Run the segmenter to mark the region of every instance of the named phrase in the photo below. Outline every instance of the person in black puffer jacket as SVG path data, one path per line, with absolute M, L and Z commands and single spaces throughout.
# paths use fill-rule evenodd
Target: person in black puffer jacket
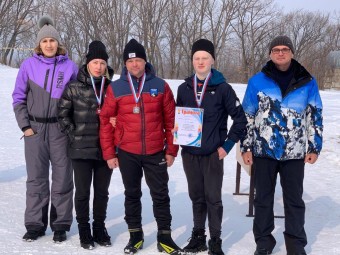
M 106 213 L 109 196 L 108 190 L 111 178 L 112 172 L 103 158 L 99 140 L 99 119 L 98 115 L 102 104 L 106 89 L 110 83 L 110 79 L 113 74 L 113 69 L 107 65 L 108 56 L 105 45 L 100 41 L 92 41 L 89 46 L 89 50 L 86 56 L 86 63 L 80 69 L 76 80 L 70 82 L 64 92 L 58 106 L 59 110 L 58 115 L 58 120 L 63 132 L 69 136 L 68 155 L 71 158 L 74 171 L 75 190 L 75 201 L 76 219 L 78 223 L 79 233 L 81 246 L 86 249 L 92 249 L 94 246 L 94 241 L 103 246 L 110 246 L 111 242 L 105 226 Z M 93 237 L 91 234 L 91 228 L 89 222 L 89 203 L 92 178 L 93 178 L 94 197 L 93 202 Z

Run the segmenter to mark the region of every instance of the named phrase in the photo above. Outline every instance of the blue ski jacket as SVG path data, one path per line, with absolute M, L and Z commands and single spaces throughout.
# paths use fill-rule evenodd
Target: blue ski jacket
M 322 134 L 323 130 L 322 103 L 316 80 L 307 71 L 303 66 L 299 64 L 296 60 L 292 59 L 293 71 L 294 73 L 293 78 L 284 94 L 283 95 L 278 84 L 274 79 L 273 68 L 276 68 L 272 61 L 267 62 L 262 71 L 253 76 L 249 81 L 243 101 L 243 107 L 248 121 L 247 128 L 247 134 L 241 141 L 241 152 L 252 151 L 255 157 L 261 157 L 270 158 L 278 160 L 303 159 L 306 153 L 314 153 L 319 154 L 322 148 Z

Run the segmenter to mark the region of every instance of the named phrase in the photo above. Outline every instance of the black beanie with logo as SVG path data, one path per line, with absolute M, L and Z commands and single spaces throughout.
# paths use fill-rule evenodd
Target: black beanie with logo
M 126 45 L 124 49 L 123 56 L 124 63 L 126 63 L 127 60 L 133 58 L 139 58 L 143 59 L 147 62 L 146 54 L 144 46 L 136 41 L 135 39 L 131 39 Z

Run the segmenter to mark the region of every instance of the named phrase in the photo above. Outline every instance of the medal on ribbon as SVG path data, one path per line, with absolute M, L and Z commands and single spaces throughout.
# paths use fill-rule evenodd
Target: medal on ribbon
M 202 91 L 199 95 L 197 92 L 197 75 L 195 74 L 193 79 L 194 79 L 193 83 L 194 87 L 194 94 L 197 105 L 200 109 L 201 103 L 202 103 L 205 92 L 207 86 L 211 76 L 211 71 L 206 78 L 203 85 Z
M 98 106 L 96 111 L 96 115 L 97 113 L 99 116 L 101 109 L 102 95 L 103 93 L 105 81 L 105 77 L 103 76 L 102 78 L 100 90 L 99 94 L 99 98 L 97 92 L 97 91 L 94 80 L 92 75 L 90 73 L 91 82 L 93 87 L 97 102 Z
M 139 114 L 140 112 L 140 107 L 138 105 L 139 100 L 142 93 L 145 81 L 146 74 L 144 72 L 141 83 L 139 85 L 138 92 L 138 96 L 137 96 L 130 73 L 128 72 L 127 74 L 128 80 L 130 87 L 132 93 L 135 101 L 136 102 L 136 106 L 133 107 L 133 111 L 131 111 L 135 114 Z

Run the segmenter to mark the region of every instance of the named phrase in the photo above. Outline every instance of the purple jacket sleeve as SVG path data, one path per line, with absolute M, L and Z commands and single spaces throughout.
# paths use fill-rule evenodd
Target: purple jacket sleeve
M 28 80 L 28 76 L 26 72 L 25 65 L 25 63 L 23 63 L 20 68 L 17 76 L 14 90 L 12 94 L 13 102 L 13 106 L 15 114 L 16 119 L 18 123 L 19 128 L 21 129 L 30 125 L 29 119 L 28 118 L 27 103 Z

